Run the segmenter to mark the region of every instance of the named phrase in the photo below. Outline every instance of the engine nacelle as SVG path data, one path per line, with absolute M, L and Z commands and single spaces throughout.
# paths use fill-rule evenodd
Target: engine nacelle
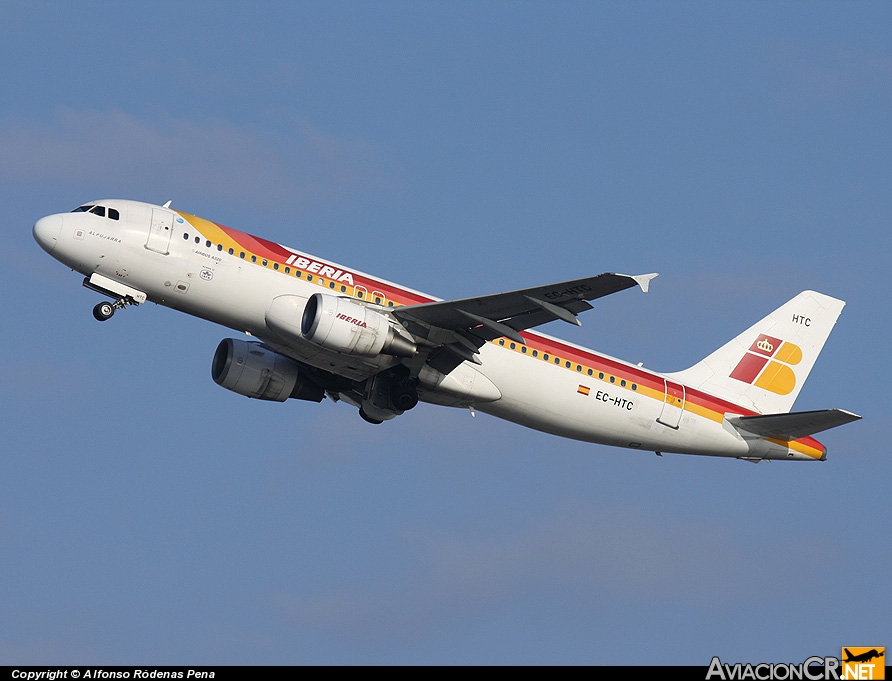
M 386 316 L 346 298 L 317 293 L 310 297 L 305 306 L 301 322 L 301 334 L 308 340 L 328 349 L 350 354 L 373 356 L 384 354 L 402 357 L 413 357 L 417 351 L 415 343 L 399 334 Z
M 291 359 L 264 346 L 260 343 L 229 338 L 221 341 L 215 353 L 212 365 L 212 378 L 219 386 L 251 398 L 282 402 L 289 398 L 293 398 L 320 402 L 324 397 L 324 390 L 301 375 L 298 364 Z

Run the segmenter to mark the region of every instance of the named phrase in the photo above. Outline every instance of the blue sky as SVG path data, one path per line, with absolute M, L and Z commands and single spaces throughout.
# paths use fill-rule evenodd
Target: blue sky
M 892 645 L 889 605 L 890 313 L 887 294 L 892 238 L 892 8 L 886 3 L 210 3 L 4 2 L 0 58 L 0 190 L 8 267 L 2 312 L 0 506 L 0 660 L 12 664 L 509 663 L 708 664 L 709 660 L 797 662 L 853 645 Z M 829 461 L 819 464 L 760 464 L 619 450 L 561 440 L 487 417 L 425 406 L 376 428 L 343 404 L 259 403 L 219 389 L 208 376 L 214 348 L 231 331 L 149 304 L 96 324 L 89 311 L 98 298 L 31 240 L 34 220 L 100 197 L 134 198 L 173 206 L 446 298 L 483 294 L 609 271 L 661 273 L 646 296 L 632 291 L 598 302 L 578 330 L 557 322 L 545 331 L 661 371 L 689 366 L 800 291 L 811 287 L 848 303 L 795 408 L 847 408 L 865 420 L 825 433 Z

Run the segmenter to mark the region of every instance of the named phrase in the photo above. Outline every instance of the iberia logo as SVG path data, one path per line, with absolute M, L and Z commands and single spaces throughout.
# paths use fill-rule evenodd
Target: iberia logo
M 781 395 L 787 395 L 796 387 L 796 378 L 792 368 L 802 360 L 802 351 L 797 345 L 763 334 L 756 339 L 730 375 L 730 377 Z
M 852 679 L 865 680 L 863 679 L 879 680 L 885 679 L 885 648 L 851 647 L 842 649 L 842 670 L 841 679 L 845 680 Z

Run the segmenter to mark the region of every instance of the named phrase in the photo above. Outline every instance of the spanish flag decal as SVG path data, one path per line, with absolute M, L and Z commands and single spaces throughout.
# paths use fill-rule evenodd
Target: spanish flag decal
M 586 386 L 580 384 L 578 387 L 577 392 L 587 397 L 590 393 L 590 387 Z

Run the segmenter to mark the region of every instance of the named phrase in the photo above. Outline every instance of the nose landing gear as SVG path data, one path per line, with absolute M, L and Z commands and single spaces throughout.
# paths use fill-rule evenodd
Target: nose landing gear
M 101 321 L 105 321 L 113 316 L 115 309 L 111 303 L 105 302 L 101 302 L 93 307 L 93 315 L 96 320 Z
M 102 302 L 93 307 L 93 317 L 99 321 L 105 321 L 113 316 L 115 310 L 124 308 L 129 305 L 137 305 L 147 301 L 147 295 L 143 292 L 112 279 L 94 272 L 91 276 L 83 279 L 83 286 L 101 294 L 115 299 L 114 303 Z
M 99 321 L 105 321 L 111 318 L 114 314 L 115 310 L 124 308 L 132 302 L 125 298 L 121 298 L 112 303 L 104 301 L 95 305 L 92 312 L 95 319 Z

